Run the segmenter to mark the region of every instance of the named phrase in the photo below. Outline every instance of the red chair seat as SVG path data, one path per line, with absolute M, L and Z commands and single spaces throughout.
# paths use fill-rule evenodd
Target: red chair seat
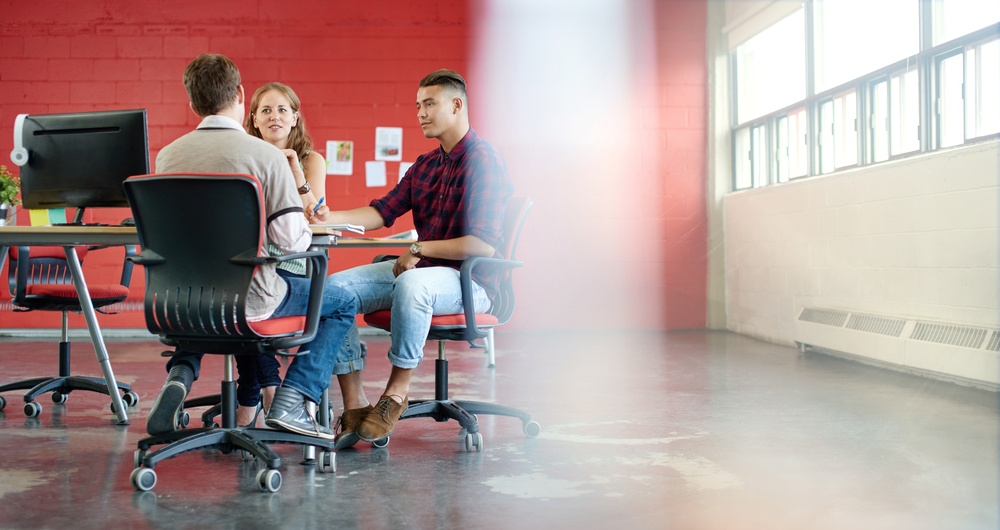
M 305 327 L 306 318 L 303 314 L 302 316 L 294 316 L 274 318 L 260 321 L 255 321 L 249 322 L 250 328 L 257 334 L 261 336 L 268 337 L 297 334 L 302 332 Z
M 466 327 L 466 322 L 465 313 L 460 314 L 444 315 L 433 316 L 431 320 L 431 328 L 440 327 Z M 381 310 L 363 315 L 365 322 L 371 326 L 386 330 L 389 330 L 391 326 L 391 310 Z M 498 325 L 499 322 L 496 316 L 489 314 L 476 313 L 476 323 L 478 327 L 485 327 Z
M 56 298 L 77 299 L 78 295 L 74 284 L 28 284 L 25 289 L 26 296 L 42 296 Z M 113 285 L 88 285 L 88 290 L 92 299 L 95 300 L 117 298 L 126 299 L 129 293 L 128 288 L 118 284 Z

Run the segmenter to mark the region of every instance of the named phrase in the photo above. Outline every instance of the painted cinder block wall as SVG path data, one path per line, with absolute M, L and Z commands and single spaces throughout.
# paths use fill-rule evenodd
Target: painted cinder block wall
M 572 98 L 548 98 L 530 111 L 535 115 L 586 118 L 561 125 L 563 131 L 534 127 L 510 103 L 509 96 L 539 86 L 516 74 L 527 55 L 555 60 L 554 76 L 603 66 L 601 62 L 567 62 L 567 41 L 541 27 L 530 46 L 509 47 L 511 31 L 538 21 L 547 8 L 527 2 L 446 1 L 332 2 L 205 2 L 195 5 L 119 0 L 84 2 L 46 0 L 6 4 L 0 28 L 0 162 L 8 166 L 14 117 L 20 113 L 76 112 L 94 109 L 147 108 L 152 162 L 160 148 L 197 125 L 180 81 L 183 68 L 199 52 L 225 53 L 239 65 L 248 94 L 262 83 L 278 80 L 291 85 L 300 95 L 308 127 L 322 154 L 327 140 L 355 141 L 354 176 L 328 176 L 327 194 L 333 208 L 353 208 L 385 193 L 389 187 L 366 188 L 363 161 L 373 159 L 375 126 L 403 127 L 403 159 L 410 161 L 438 144 L 421 136 L 412 106 L 418 79 L 428 72 L 444 66 L 464 72 L 470 81 L 474 128 L 505 152 L 517 190 L 537 201 L 517 256 L 530 264 L 518 273 L 519 305 L 512 327 L 523 330 L 618 328 L 651 329 L 700 328 L 705 323 L 705 2 L 636 2 L 622 9 L 629 31 L 624 42 L 605 43 L 599 31 L 571 44 L 628 50 L 627 89 L 579 109 Z M 92 254 L 85 266 L 90 281 L 115 279 L 121 257 L 115 250 Z M 57 314 L 13 313 L 0 309 L 2 328 L 57 327 Z M 341 268 L 369 262 L 375 251 L 332 250 L 330 267 Z M 102 327 L 144 328 L 140 310 L 100 316 Z M 90 221 L 119 222 L 129 212 L 115 209 L 91 212 Z M 137 267 L 130 301 L 141 302 L 144 273 Z M 577 19 L 553 16 L 541 22 L 572 29 Z M 597 82 L 564 87 L 579 96 L 602 86 Z M 497 50 L 504 49 L 513 71 L 498 66 Z M 408 217 L 377 236 L 411 228 Z M 388 162 L 388 183 L 395 183 L 399 163 Z M 570 146 L 557 135 L 568 130 L 577 135 Z M 82 319 L 74 315 L 72 326 L 84 327 Z M 0 304 L 10 301 L 5 287 Z M 17 223 L 29 222 L 22 210 Z

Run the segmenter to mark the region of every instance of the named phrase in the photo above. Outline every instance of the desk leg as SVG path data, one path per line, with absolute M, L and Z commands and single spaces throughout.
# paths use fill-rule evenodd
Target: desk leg
M 98 360 L 102 368 L 112 402 L 116 411 L 119 425 L 129 425 L 125 406 L 117 386 L 101 331 L 97 321 L 96 314 L 85 280 L 80 262 L 74 246 L 64 246 L 66 257 L 71 270 L 83 313 L 85 317 Z

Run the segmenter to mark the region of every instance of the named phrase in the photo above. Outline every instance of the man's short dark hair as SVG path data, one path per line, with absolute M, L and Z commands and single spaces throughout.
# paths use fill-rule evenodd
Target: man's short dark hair
M 425 76 L 420 82 L 418 87 L 441 86 L 447 89 L 452 89 L 458 92 L 463 100 L 467 101 L 466 83 L 463 77 L 458 73 L 452 70 L 444 69 L 440 69 Z
M 230 104 L 236 99 L 241 80 L 239 71 L 234 63 L 228 57 L 218 54 L 202 54 L 195 58 L 185 69 L 183 80 L 186 89 L 193 109 L 199 116 L 207 116 L 215 114 Z

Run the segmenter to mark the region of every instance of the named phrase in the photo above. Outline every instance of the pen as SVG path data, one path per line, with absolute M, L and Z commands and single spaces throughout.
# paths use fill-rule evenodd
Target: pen
M 320 207 L 321 207 L 325 200 L 325 197 L 321 197 L 317 205 L 314 209 L 312 213 L 315 215 Z

